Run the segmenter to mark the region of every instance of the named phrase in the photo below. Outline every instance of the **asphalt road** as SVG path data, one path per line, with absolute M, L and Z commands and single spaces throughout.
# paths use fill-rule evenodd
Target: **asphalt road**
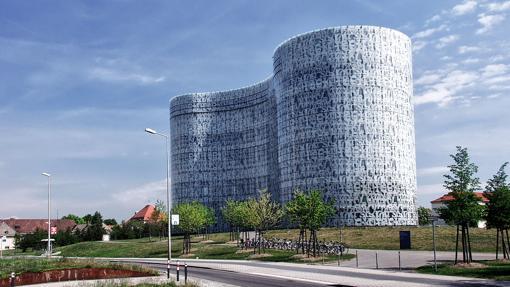
M 189 276 L 233 285 L 250 287 L 253 286 L 280 286 L 284 287 L 319 286 L 357 286 L 355 285 L 342 285 L 340 281 L 339 284 L 329 285 L 275 277 L 212 269 L 200 267 L 193 267 L 191 262 L 188 262 L 188 271 Z M 471 286 L 473 287 L 478 286 L 483 287 L 492 286 L 503 286 L 498 284 L 496 285 L 492 282 L 468 281 L 449 281 L 440 279 L 424 278 L 412 278 L 389 274 L 379 274 L 363 273 L 345 270 L 327 270 L 310 266 L 300 266 L 297 268 L 290 266 L 271 264 L 270 268 L 288 271 L 283 273 L 292 274 L 293 271 L 336 275 L 362 279 L 374 280 L 372 282 L 389 281 L 393 281 L 400 286 L 406 286 L 406 283 L 417 283 L 429 286 Z M 236 262 L 235 265 L 241 265 L 256 266 L 268 268 L 268 264 L 256 262 L 250 262 L 242 263 Z M 165 271 L 167 266 L 163 263 L 153 263 L 152 266 Z M 181 264 L 181 278 L 184 276 Z M 171 266 L 174 273 L 175 267 Z

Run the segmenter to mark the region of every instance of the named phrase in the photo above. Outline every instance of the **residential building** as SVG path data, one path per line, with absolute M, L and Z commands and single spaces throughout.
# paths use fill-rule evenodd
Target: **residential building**
M 5 223 L 0 221 L 0 240 L 2 241 L 0 244 L 0 248 L 4 250 L 9 249 L 14 249 L 15 247 L 15 234 L 16 234 L 15 230 Z
M 445 203 L 454 199 L 453 195 L 447 194 L 446 194 L 432 201 L 431 202 L 432 216 L 437 217 L 439 218 L 436 222 L 437 225 L 447 225 L 445 221 L 439 217 L 439 209 L 446 206 Z M 475 192 L 475 194 L 480 200 L 479 204 L 484 205 L 490 200 L 482 193 L 484 192 Z M 485 228 L 486 226 L 486 222 L 485 220 L 481 220 L 477 223 L 478 228 Z

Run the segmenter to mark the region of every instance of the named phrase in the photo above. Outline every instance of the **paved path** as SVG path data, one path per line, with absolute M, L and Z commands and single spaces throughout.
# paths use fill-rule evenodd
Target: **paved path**
M 398 269 L 399 265 L 399 250 L 377 250 L 357 249 L 353 249 L 348 252 L 358 255 L 358 264 L 359 268 L 376 268 L 376 252 L 377 254 L 378 267 L 382 269 L 390 268 L 391 269 Z M 417 267 L 429 264 L 433 264 L 433 251 L 426 251 L 404 250 L 400 252 L 401 267 L 404 269 Z M 445 261 L 453 261 L 455 258 L 455 252 L 441 251 L 436 252 L 436 257 L 439 264 Z M 495 253 L 473 253 L 473 260 L 495 260 Z M 347 267 L 356 267 L 356 259 L 340 262 L 340 266 Z M 337 265 L 337 263 L 331 263 L 328 265 Z M 462 256 L 462 252 L 460 252 L 458 256 Z

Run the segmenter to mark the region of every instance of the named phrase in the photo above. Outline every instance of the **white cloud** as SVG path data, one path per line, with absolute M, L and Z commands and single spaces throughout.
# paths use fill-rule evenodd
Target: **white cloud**
M 463 54 L 468 53 L 480 51 L 481 49 L 480 47 L 472 46 L 460 46 L 458 49 L 459 54 Z
M 464 64 L 475 64 L 480 62 L 480 59 L 476 58 L 468 58 L 464 60 L 461 62 Z
M 478 22 L 483 26 L 476 31 L 477 34 L 481 34 L 485 33 L 489 31 L 496 25 L 500 23 L 505 20 L 505 16 L 500 14 L 491 15 L 483 14 L 484 13 L 480 14 L 478 18 Z
M 150 182 L 137 187 L 120 192 L 116 193 L 112 195 L 116 200 L 126 204 L 133 203 L 140 205 L 149 202 L 155 202 L 155 199 L 164 197 L 166 189 L 166 179 Z
M 508 10 L 510 9 L 510 1 L 506 1 L 504 2 L 499 2 L 489 3 L 487 6 L 488 10 L 494 12 L 499 12 L 503 11 Z
M 430 28 L 416 33 L 411 37 L 414 39 L 424 38 L 430 36 L 435 33 L 444 30 L 446 27 L 446 25 L 442 25 L 436 28 Z
M 155 77 L 137 73 L 129 73 L 117 70 L 107 68 L 97 67 L 90 70 L 89 74 L 91 78 L 98 79 L 103 81 L 112 82 L 135 82 L 146 85 L 149 84 L 154 84 L 162 82 L 165 80 L 165 77 L 159 76 L 161 77 Z
M 413 52 L 418 52 L 422 49 L 427 45 L 427 43 L 423 41 L 416 41 L 415 43 L 414 41 L 413 48 Z
M 491 77 L 504 74 L 505 73 L 508 71 L 508 66 L 504 64 L 490 64 L 481 69 L 482 73 L 482 76 L 487 77 Z
M 417 85 L 427 85 L 435 83 L 440 79 L 440 76 L 437 74 L 429 74 L 427 73 L 418 78 L 419 79 L 414 80 L 414 84 Z
M 452 13 L 455 15 L 463 15 L 472 12 L 476 9 L 477 4 L 476 1 L 472 0 L 467 0 L 469 1 L 464 1 L 464 3 L 460 4 L 457 5 L 452 8 Z
M 426 176 L 430 175 L 443 174 L 448 172 L 450 170 L 445 166 L 434 166 L 436 167 L 422 168 L 418 169 L 417 172 L 418 176 Z
M 458 97 L 457 94 L 462 90 L 472 85 L 478 77 L 476 73 L 468 71 L 454 70 L 445 74 L 441 74 L 437 82 L 429 86 L 420 94 L 415 97 L 415 104 L 418 105 L 429 103 L 436 103 L 440 106 L 445 106 Z
M 443 37 L 439 39 L 437 45 L 436 43 L 436 48 L 440 49 L 458 40 L 459 38 L 459 36 L 457 35 L 449 35 L 444 37 Z
M 439 21 L 441 18 L 442 17 L 438 14 L 436 15 L 435 15 L 432 17 L 426 20 L 425 25 L 429 25 L 431 23 Z

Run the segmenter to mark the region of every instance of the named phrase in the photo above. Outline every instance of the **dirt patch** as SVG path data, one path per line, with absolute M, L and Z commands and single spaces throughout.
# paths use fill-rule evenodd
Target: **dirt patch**
M 236 253 L 237 254 L 253 253 L 253 249 L 241 249 L 243 250 L 239 249 L 241 250 L 237 250 Z
M 212 240 L 203 240 L 205 241 L 200 241 L 200 243 L 206 244 L 210 244 L 216 242 Z
M 54 270 L 36 273 L 32 272 L 23 273 L 16 277 L 15 282 L 15 286 L 45 283 L 51 282 L 70 281 L 79 280 L 102 279 L 124 278 L 129 277 L 140 277 L 153 276 L 152 274 L 145 272 L 126 270 L 120 270 L 105 268 L 76 268 L 74 269 L 70 269 Z M 10 286 L 10 281 L 9 277 L 4 279 L 0 280 L 0 286 Z
M 195 257 L 195 254 L 194 253 L 191 253 L 187 254 L 183 254 L 178 257 L 182 258 L 190 258 Z
M 486 265 L 481 263 L 476 262 L 472 262 L 470 263 L 458 263 L 453 266 L 455 268 L 463 269 L 478 268 L 483 268 L 487 267 Z
M 254 254 L 249 256 L 249 259 L 255 259 L 267 257 L 272 257 L 273 255 L 271 254 L 263 253 L 261 254 Z
M 299 261 L 308 262 L 312 262 L 321 261 L 322 259 L 322 257 L 315 257 L 311 256 L 309 257 L 305 254 L 298 254 L 294 255 L 290 258 L 301 260 Z

